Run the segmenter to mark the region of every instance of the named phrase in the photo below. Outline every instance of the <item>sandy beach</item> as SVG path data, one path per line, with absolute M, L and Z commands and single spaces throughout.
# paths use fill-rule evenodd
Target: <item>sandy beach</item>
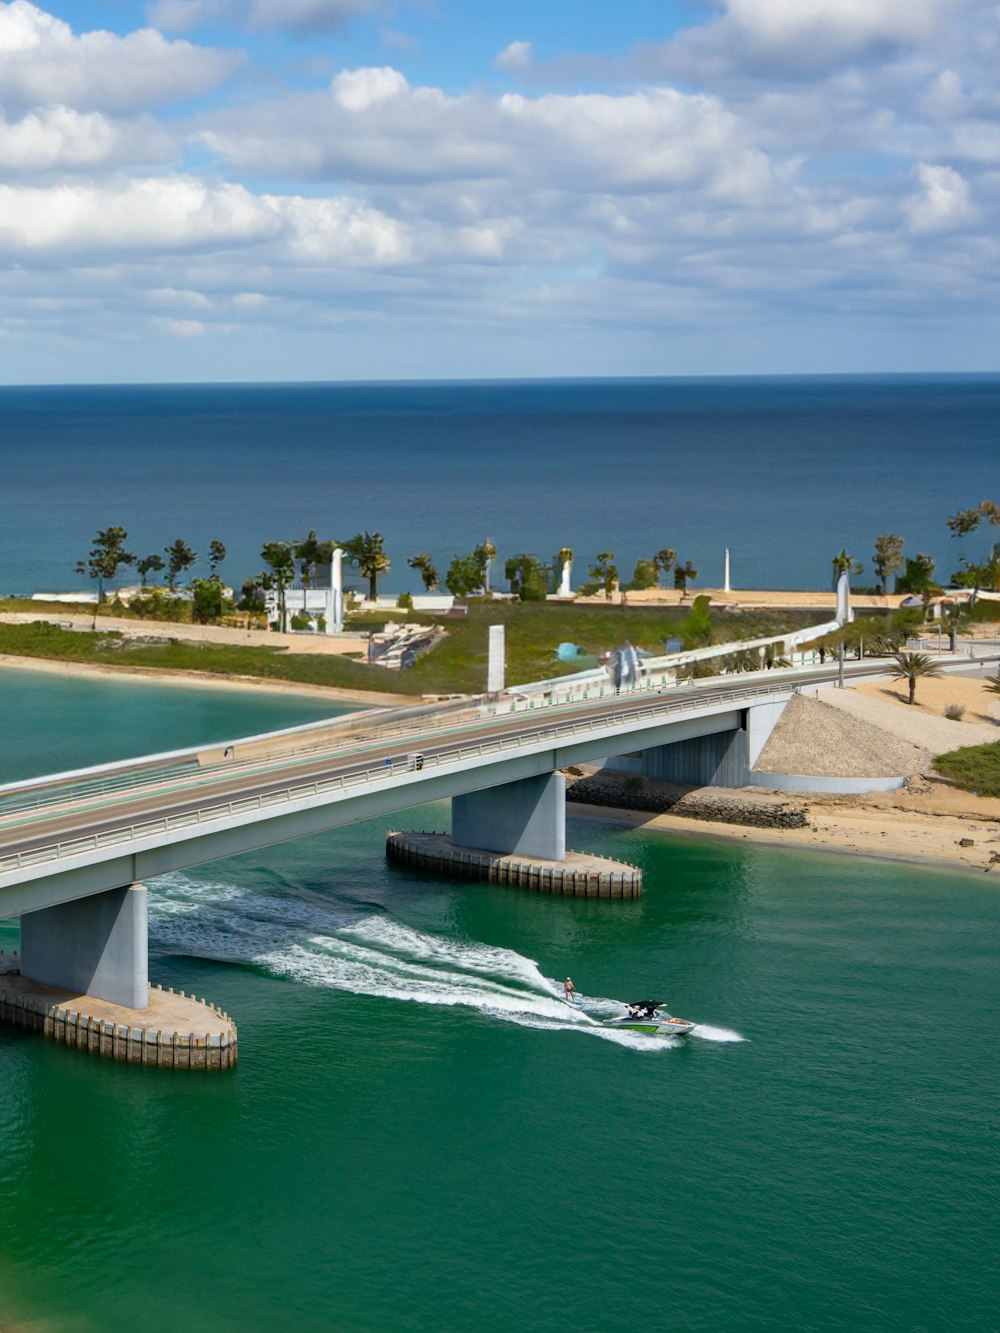
M 809 827 L 798 829 L 757 829 L 671 814 L 653 814 L 571 802 L 569 810 L 574 817 L 585 817 L 656 830 L 675 835 L 770 844 L 796 850 L 812 849 L 981 873 L 992 870 L 1000 884 L 1000 865 L 990 859 L 1000 855 L 1000 799 L 978 798 L 933 779 L 901 792 L 860 797 L 824 798 L 789 796 L 790 801 L 808 810 Z M 971 841 L 972 846 L 961 846 L 961 841 Z
M 950 817 L 912 813 L 906 816 L 871 810 L 810 809 L 810 827 L 803 829 L 778 829 L 758 830 L 665 814 L 652 815 L 587 805 L 571 805 L 572 815 L 652 829 L 675 835 L 769 844 L 797 850 L 810 849 L 982 873 L 991 870 L 991 854 L 1000 852 L 1000 814 L 988 822 L 968 817 Z M 961 839 L 973 839 L 974 846 L 966 848 L 959 845 Z M 1000 868 L 993 863 L 992 868 L 1000 875 Z

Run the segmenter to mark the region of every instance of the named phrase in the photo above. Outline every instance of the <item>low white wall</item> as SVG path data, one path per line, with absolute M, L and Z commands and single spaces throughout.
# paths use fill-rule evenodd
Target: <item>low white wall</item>
M 837 794 L 859 794 L 898 790 L 906 781 L 905 777 L 843 777 L 808 775 L 796 775 L 762 772 L 749 772 L 747 784 L 760 787 L 773 788 L 783 791 L 806 792 Z

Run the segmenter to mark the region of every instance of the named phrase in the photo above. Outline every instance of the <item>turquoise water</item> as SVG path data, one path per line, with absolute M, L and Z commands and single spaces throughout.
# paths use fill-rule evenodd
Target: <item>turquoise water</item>
M 572 820 L 570 843 L 642 863 L 648 888 L 637 903 L 573 902 L 483 885 L 451 884 L 387 868 L 380 820 L 153 882 L 150 968 L 156 980 L 215 998 L 240 1021 L 241 1063 L 232 1076 L 198 1078 L 115 1066 L 0 1028 L 0 1327 L 79 1330 L 529 1330 L 979 1330 L 995 1326 L 998 1157 L 996 981 L 1000 952 L 1000 893 L 990 879 L 653 834 Z M 706 1028 L 675 1045 L 602 1031 L 560 1003 L 556 980 L 570 972 L 594 1016 L 651 990 Z M 405 818 L 410 827 L 443 827 L 447 809 L 430 806 Z M 7 749 L 16 752 L 26 738 L 6 716 Z M 13 944 L 17 923 L 0 923 L 0 943 Z
M 169 751 L 308 723 L 352 711 L 317 697 L 265 690 L 224 689 L 185 684 L 167 686 L 147 680 L 88 676 L 64 678 L 41 672 L 0 669 L 0 784 L 51 773 L 71 771 L 104 762 Z

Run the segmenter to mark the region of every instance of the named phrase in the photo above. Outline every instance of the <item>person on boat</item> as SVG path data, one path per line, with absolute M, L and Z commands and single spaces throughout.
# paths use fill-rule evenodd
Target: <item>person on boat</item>
M 574 1003 L 576 999 L 576 992 L 571 978 L 567 977 L 564 984 L 564 999 L 569 1003 Z
M 636 1019 L 639 1017 L 641 1010 L 641 1005 L 637 1004 L 627 1004 L 627 1015 L 629 1019 Z

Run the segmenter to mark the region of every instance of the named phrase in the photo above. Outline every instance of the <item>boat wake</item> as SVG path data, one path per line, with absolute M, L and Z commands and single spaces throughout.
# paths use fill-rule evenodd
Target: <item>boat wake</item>
M 680 1040 L 605 1028 L 602 1020 L 622 1013 L 623 1002 L 605 997 L 581 996 L 582 1008 L 572 1008 L 563 1001 L 560 984 L 542 974 L 536 963 L 512 950 L 432 934 L 409 927 L 376 908 L 341 905 L 323 898 L 312 901 L 241 889 L 233 884 L 198 880 L 180 873 L 159 878 L 150 900 L 151 944 L 181 954 L 261 967 L 273 975 L 355 994 L 433 1005 L 466 1006 L 492 1018 L 530 1028 L 576 1031 L 650 1054 L 681 1045 Z M 743 1040 L 738 1034 L 700 1026 L 696 1033 L 716 1041 Z

